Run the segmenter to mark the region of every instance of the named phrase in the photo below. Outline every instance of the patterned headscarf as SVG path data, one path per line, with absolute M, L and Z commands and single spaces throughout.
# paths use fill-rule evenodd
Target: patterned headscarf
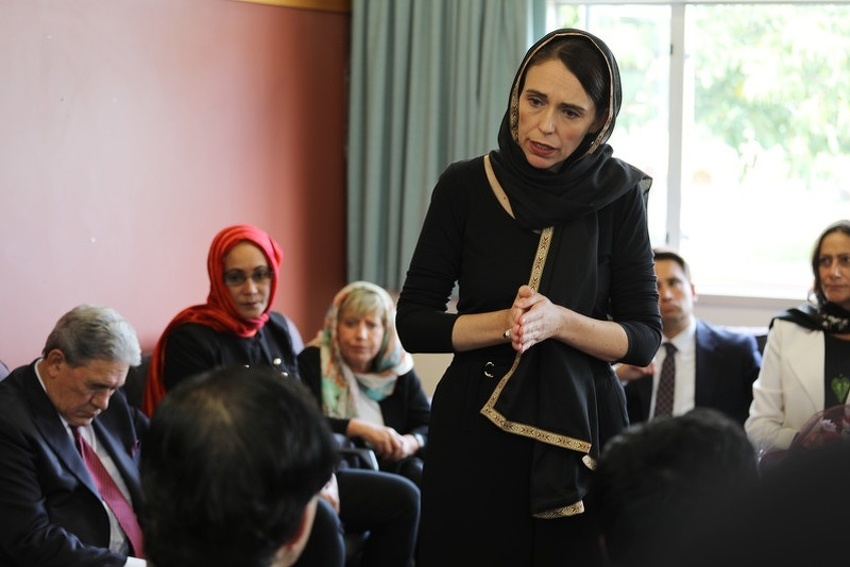
M 540 229 L 581 218 L 610 204 L 638 184 L 646 195 L 651 185 L 651 179 L 645 174 L 627 163 L 613 157 L 613 149 L 606 143 L 613 130 L 622 99 L 619 70 L 614 55 L 601 39 L 585 31 L 566 28 L 552 31 L 529 49 L 517 71 L 510 93 L 509 103 L 498 134 L 498 149 L 490 152 L 490 159 L 497 178 L 508 197 L 516 220 L 523 228 Z M 587 47 L 590 53 L 595 53 L 606 77 L 603 101 L 599 104 L 604 121 L 600 129 L 589 133 L 558 171 L 536 168 L 529 164 L 518 141 L 519 103 L 528 70 L 547 58 L 556 56 L 558 46 L 577 42 Z M 588 65 L 596 65 L 594 61 L 583 61 Z
M 210 283 L 210 288 L 206 303 L 188 307 L 176 315 L 168 325 L 155 346 L 146 384 L 142 408 L 149 417 L 166 393 L 162 373 L 164 367 L 165 353 L 168 335 L 173 328 L 188 323 L 195 323 L 208 326 L 217 331 L 245 338 L 254 336 L 265 324 L 269 318 L 268 312 L 275 297 L 281 263 L 283 257 L 281 249 L 268 233 L 250 225 L 234 225 L 221 230 L 213 239 L 208 255 L 207 266 Z M 273 274 L 268 301 L 264 312 L 258 318 L 242 319 L 224 281 L 224 258 L 240 242 L 250 242 L 261 250 Z
M 358 417 L 360 404 L 377 403 L 393 393 L 397 378 L 413 369 L 412 356 L 403 349 L 397 335 L 395 323 L 395 305 L 393 299 L 383 288 L 366 281 L 355 281 L 341 289 L 336 295 L 326 315 L 324 326 L 308 345 L 320 347 L 322 383 L 322 400 L 324 412 L 331 417 L 346 418 Z M 373 361 L 371 371 L 367 373 L 354 373 L 342 357 L 338 341 L 337 330 L 342 308 L 351 294 L 374 294 L 379 300 L 384 329 L 384 335 L 381 346 Z

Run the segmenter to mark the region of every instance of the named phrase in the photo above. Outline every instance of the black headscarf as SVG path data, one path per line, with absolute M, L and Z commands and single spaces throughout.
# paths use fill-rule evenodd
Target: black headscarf
M 502 121 L 498 137 L 499 149 L 491 152 L 490 157 L 497 178 L 508 196 L 517 221 L 525 228 L 538 229 L 582 217 L 609 204 L 639 183 L 645 195 L 651 184 L 651 179 L 645 174 L 627 163 L 612 157 L 613 150 L 607 143 L 619 112 L 622 98 L 619 70 L 613 54 L 604 42 L 590 33 L 574 29 L 561 29 L 549 33 L 528 50 L 517 72 L 510 93 L 509 106 Z M 518 108 L 521 91 L 531 59 L 545 46 L 551 42 L 581 38 L 594 46 L 606 62 L 609 75 L 606 120 L 599 132 L 590 132 L 557 172 L 530 166 L 517 140 Z
M 824 302 L 819 306 L 809 303 L 783 311 L 775 316 L 770 325 L 772 327 L 773 321 L 777 319 L 790 321 L 806 329 L 841 334 L 850 332 L 850 312 L 831 302 Z
M 555 303 L 589 316 L 600 316 L 597 295 L 600 230 L 611 230 L 608 225 L 600 227 L 596 212 L 631 191 L 641 191 L 645 200 L 652 179 L 629 164 L 612 157 L 613 150 L 605 143 L 611 133 L 621 102 L 619 70 L 613 55 L 603 42 L 587 32 L 566 28 L 549 33 L 529 49 L 515 77 L 506 114 L 499 133 L 499 149 L 489 154 L 494 171 L 509 200 L 517 222 L 524 228 L 536 230 L 554 226 L 548 255 L 537 289 Z M 621 388 L 618 393 L 610 365 L 556 340 L 546 340 L 519 356 L 481 412 L 504 431 L 536 439 L 531 472 L 531 514 L 544 519 L 582 513 L 592 468 L 603 443 L 628 425 Z M 557 171 L 531 167 L 517 141 L 518 103 L 526 73 L 535 54 L 551 42 L 586 41 L 599 51 L 608 73 L 605 122 L 599 131 L 590 133 Z

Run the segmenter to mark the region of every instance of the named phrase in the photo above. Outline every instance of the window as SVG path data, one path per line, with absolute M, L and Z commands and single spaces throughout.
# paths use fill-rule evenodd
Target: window
M 617 155 L 654 176 L 648 211 L 653 244 L 676 246 L 690 262 L 700 294 L 803 299 L 812 282 L 809 258 L 815 238 L 826 225 L 850 214 L 850 2 L 816 3 L 719 3 L 697 2 L 582 4 L 548 0 L 547 28 L 580 27 L 603 38 L 616 54 L 623 79 L 624 100 L 611 143 Z

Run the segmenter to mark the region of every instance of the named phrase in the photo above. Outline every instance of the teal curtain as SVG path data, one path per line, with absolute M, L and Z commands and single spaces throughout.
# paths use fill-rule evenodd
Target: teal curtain
M 498 127 L 507 106 L 510 84 L 524 52 L 545 30 L 545 0 L 353 0 L 349 124 L 347 151 L 347 279 L 366 279 L 395 292 L 401 288 L 434 185 L 443 169 L 453 161 L 482 155 L 496 146 Z

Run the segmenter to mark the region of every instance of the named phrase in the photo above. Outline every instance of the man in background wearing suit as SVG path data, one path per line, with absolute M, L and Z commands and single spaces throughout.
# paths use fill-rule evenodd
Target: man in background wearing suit
M 677 252 L 669 249 L 655 248 L 654 255 L 659 294 L 659 306 L 662 319 L 663 340 L 654 362 L 645 368 L 621 364 L 615 370 L 625 387 L 629 417 L 632 423 L 643 422 L 660 415 L 680 415 L 695 407 L 709 407 L 721 411 L 743 426 L 752 400 L 752 385 L 758 374 L 761 363 L 761 356 L 754 336 L 717 328 L 695 317 L 693 311 L 696 295 L 688 264 Z M 663 360 L 672 356 L 674 382 L 667 404 L 660 403 L 659 384 L 662 380 Z
M 110 308 L 80 305 L 61 317 L 47 339 L 40 359 L 14 370 L 0 385 L 0 565 L 27 567 L 55 566 L 96 567 L 144 566 L 141 532 L 132 508 L 141 502 L 137 455 L 141 436 L 147 428 L 147 417 L 128 405 L 121 389 L 130 367 L 140 364 L 140 347 L 135 331 L 123 317 Z

